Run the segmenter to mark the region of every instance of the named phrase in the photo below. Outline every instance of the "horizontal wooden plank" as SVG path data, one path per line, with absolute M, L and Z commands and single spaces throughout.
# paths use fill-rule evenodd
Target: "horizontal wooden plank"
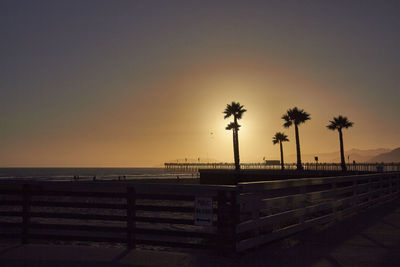
M 20 239 L 21 237 L 21 233 L 4 232 L 0 232 L 0 239 Z
M 143 234 L 161 236 L 166 236 L 185 237 L 204 238 L 208 239 L 212 239 L 214 240 L 219 238 L 220 237 L 217 233 L 201 232 L 187 231 L 167 230 L 158 229 L 142 228 L 135 228 L 135 233 L 138 234 Z
M 63 241 L 80 241 L 97 242 L 101 242 L 120 243 L 126 243 L 126 238 L 113 237 L 105 236 L 91 236 L 69 235 L 61 235 L 43 234 L 31 233 L 27 235 L 28 240 L 29 239 L 38 240 L 42 240 Z
M 267 190 L 281 189 L 284 188 L 297 187 L 311 185 L 318 185 L 325 184 L 329 183 L 329 180 L 321 178 L 304 178 L 302 179 L 280 180 L 272 181 L 254 182 L 240 183 L 239 182 L 238 187 L 241 192 L 257 192 Z
M 22 216 L 22 212 L 20 211 L 0 211 L 0 216 L 5 217 L 20 217 Z
M 116 215 L 90 214 L 68 213 L 63 213 L 37 212 L 31 212 L 30 215 L 31 217 L 46 218 L 62 218 L 67 219 L 86 220 L 90 220 L 121 221 L 126 221 L 127 217 L 127 216 Z
M 145 194 L 141 193 L 143 194 L 136 194 L 136 199 L 140 199 L 157 200 L 166 200 L 185 201 L 193 201 L 195 200 L 195 196 L 193 195 L 177 195 L 159 194 Z
M 22 228 L 22 222 L 2 222 L 4 221 L 0 222 L 0 228 L 4 229 L 5 228 Z
M 0 206 L 22 206 L 22 200 L 11 200 L 4 199 L 0 200 Z
M 199 249 L 211 249 L 215 247 L 215 244 L 192 243 L 174 242 L 170 241 L 156 240 L 151 240 L 137 239 L 135 240 L 136 244 L 148 245 L 153 246 L 172 247 L 186 248 Z
M 191 184 L 172 184 L 162 183 L 162 179 L 159 183 L 141 183 L 138 181 L 100 181 L 102 180 L 94 181 L 56 181 L 24 180 L 10 179 L 6 180 L 0 181 L 0 185 L 10 186 L 11 185 L 21 185 L 28 184 L 35 187 L 50 188 L 63 190 L 67 187 L 70 192 L 70 189 L 77 190 L 82 190 L 82 188 L 90 188 L 94 191 L 101 190 L 105 188 L 109 191 L 120 192 L 125 192 L 127 187 L 133 187 L 138 194 L 145 194 L 149 193 L 152 194 L 157 193 L 168 194 L 191 195 L 203 195 L 216 196 L 218 191 L 226 191 L 230 192 L 237 191 L 236 186 L 228 185 L 213 185 Z
M 79 191 L 57 191 L 37 190 L 33 190 L 29 191 L 32 196 L 60 196 L 81 197 L 87 197 L 106 198 L 126 198 L 128 194 L 124 193 L 106 192 Z
M 146 217 L 138 216 L 134 219 L 138 222 L 158 223 L 173 224 L 179 224 L 194 225 L 194 219 L 187 219 L 169 218 L 150 217 Z M 213 221 L 213 225 L 216 225 L 215 221 L 214 223 Z
M 386 178 L 391 177 L 392 174 L 388 173 L 380 173 L 376 174 L 356 175 L 334 177 L 316 178 L 307 178 L 297 179 L 283 180 L 271 181 L 255 182 L 239 183 L 238 187 L 241 192 L 257 192 L 267 190 L 281 189 L 283 188 L 296 187 L 307 186 L 328 184 L 349 182 L 366 180 L 370 178 L 379 178 L 381 177 Z
M 136 205 L 136 210 L 141 211 L 156 211 L 175 212 L 192 213 L 194 212 L 194 208 L 193 206 L 191 207 L 167 206 L 157 205 Z
M 106 209 L 112 209 L 127 210 L 127 204 L 105 203 L 99 203 L 77 202 L 43 201 L 31 201 L 31 206 L 35 207 L 56 207 L 79 208 L 83 208 Z M 156 205 L 144 205 L 136 204 L 136 210 L 145 211 L 158 211 L 181 212 L 194 213 L 194 206 L 178 206 Z M 22 206 L 22 201 L 0 201 L 0 205 L 9 206 L 13 206 L 18 205 Z
M 18 189 L 11 189 L 1 188 L 0 186 L 0 195 L 22 195 L 22 190 Z M 1 182 L 0 184 L 1 186 Z
M 57 201 L 31 201 L 31 206 L 48 207 L 58 207 L 79 208 L 86 208 L 107 209 L 124 209 L 128 208 L 126 204 L 106 203 L 99 203 L 79 202 L 69 202 L 61 201 L 63 202 Z
M 67 230 L 78 231 L 99 232 L 118 232 L 118 233 L 127 231 L 126 227 L 106 226 L 88 225 L 84 225 L 62 224 L 55 224 L 35 223 L 31 223 L 30 225 L 29 223 L 29 228 L 35 229 L 56 230 Z

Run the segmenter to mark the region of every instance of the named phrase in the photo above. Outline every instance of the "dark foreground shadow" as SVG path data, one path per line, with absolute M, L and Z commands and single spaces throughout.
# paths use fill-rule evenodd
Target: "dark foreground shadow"
M 341 220 L 334 224 L 307 230 L 289 237 L 285 239 L 268 244 L 242 254 L 238 254 L 222 257 L 221 256 L 209 257 L 205 256 L 197 258 L 196 262 L 191 262 L 195 266 L 315 266 L 400 266 L 400 229 L 396 227 L 400 224 L 400 214 L 398 210 L 400 206 L 400 202 L 397 198 L 397 200 L 387 203 Z M 377 238 L 385 235 L 394 235 L 397 239 L 392 239 L 390 247 Z M 392 220 L 388 221 L 387 216 L 396 215 L 397 221 Z M 357 253 L 365 256 L 357 259 Z M 378 230 L 374 234 L 374 229 Z
M 393 249 L 400 248 L 400 230 L 397 230 L 399 239 L 390 248 L 374 237 L 386 233 L 376 233 L 366 234 L 367 228 L 368 231 L 385 222 L 384 218 L 396 212 L 399 207 L 399 199 L 392 202 L 382 205 L 344 219 L 330 226 L 327 226 L 321 229 L 311 229 L 298 234 L 281 241 L 270 244 L 241 257 L 241 265 L 268 266 L 313 266 L 317 265 L 342 266 L 339 259 L 347 256 L 342 254 L 353 253 L 353 250 L 362 250 L 364 247 L 367 252 L 379 251 L 379 259 L 371 259 L 371 263 L 380 261 L 384 258 L 391 258 L 390 262 L 394 261 L 393 253 Z M 393 228 L 386 230 L 388 235 L 392 234 Z M 397 225 L 400 221 L 394 222 L 392 220 L 391 224 Z M 359 265 L 355 261 L 354 265 Z M 365 261 L 369 261 L 366 257 Z M 351 265 L 351 263 L 345 262 Z

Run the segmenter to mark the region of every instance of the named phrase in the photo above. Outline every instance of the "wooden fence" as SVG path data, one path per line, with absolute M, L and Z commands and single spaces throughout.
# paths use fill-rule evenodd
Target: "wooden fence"
M 147 246 L 218 249 L 225 251 L 244 251 L 317 225 L 334 221 L 377 204 L 392 200 L 399 195 L 400 173 L 380 173 L 362 175 L 241 183 L 236 186 L 149 184 L 135 184 L 127 182 L 36 182 L 0 181 L 0 239 L 16 238 L 25 243 L 41 240 L 51 240 L 73 242 L 100 242 L 123 243 L 131 248 Z M 212 199 L 212 209 L 211 225 L 207 226 L 194 224 L 196 198 L 205 198 Z
M 318 224 L 332 222 L 342 217 L 372 206 L 391 200 L 399 195 L 400 177 L 398 173 L 373 174 L 335 177 L 298 179 L 264 182 L 238 183 L 239 194 L 237 202 L 240 206 L 240 221 L 236 226 L 236 251 L 243 251 L 292 234 L 314 226 Z
M 0 238 L 20 238 L 23 244 L 37 240 L 74 241 L 124 243 L 131 248 L 144 245 L 190 248 L 212 248 L 217 246 L 224 249 L 232 244 L 231 237 L 234 230 L 229 222 L 233 207 L 236 188 L 231 186 L 221 186 L 150 184 L 121 185 L 117 183 L 103 182 L 94 183 L 52 182 L 8 183 L 0 182 Z M 196 197 L 209 198 L 213 199 L 213 214 L 211 226 L 199 226 L 194 224 L 195 202 Z

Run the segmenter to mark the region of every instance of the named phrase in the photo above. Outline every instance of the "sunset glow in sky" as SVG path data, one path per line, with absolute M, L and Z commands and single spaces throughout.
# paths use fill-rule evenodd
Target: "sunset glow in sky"
M 395 148 L 400 146 L 400 52 L 400 1 L 102 1 L 0 1 L 0 167 L 15 166 L 116 166 L 123 167 L 160 166 L 167 161 L 186 158 L 210 158 L 221 161 L 233 162 L 232 133 L 224 129 L 230 120 L 222 117 L 227 103 L 238 101 L 248 110 L 240 122 L 242 126 L 239 135 L 241 162 L 260 162 L 262 158 L 279 159 L 279 146 L 272 145 L 272 138 L 276 131 L 284 131 L 291 141 L 284 144 L 285 154 L 295 154 L 294 129 L 283 129 L 281 117 L 287 109 L 297 106 L 311 114 L 311 120 L 300 126 L 301 150 L 306 154 L 338 151 L 339 142 L 337 133 L 326 129 L 329 120 L 341 113 L 356 124 L 344 132 L 345 149 Z

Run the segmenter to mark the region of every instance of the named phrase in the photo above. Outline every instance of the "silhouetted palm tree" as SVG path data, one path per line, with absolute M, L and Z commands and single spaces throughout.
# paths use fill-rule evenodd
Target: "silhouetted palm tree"
M 283 149 L 282 142 L 284 142 L 289 141 L 289 140 L 285 134 L 281 132 L 277 132 L 273 138 L 273 144 L 275 144 L 279 143 L 280 145 L 281 163 L 281 169 L 284 170 L 284 166 Z
M 233 115 L 234 121 L 235 122 L 231 122 L 226 128 L 228 130 L 233 130 L 233 138 L 234 154 L 235 166 L 235 170 L 240 170 L 239 146 L 238 135 L 238 133 L 240 125 L 238 124 L 238 120 L 242 118 L 243 113 L 246 112 L 243 105 L 242 104 L 241 106 L 239 102 L 232 102 L 231 104 L 227 104 L 227 106 L 223 113 L 225 114 L 224 119 L 228 118 Z
M 294 124 L 295 128 L 296 147 L 297 157 L 297 170 L 302 170 L 303 168 L 301 161 L 300 144 L 299 139 L 298 126 L 306 121 L 311 119 L 309 114 L 302 109 L 297 109 L 299 108 L 295 107 L 292 109 L 287 110 L 287 113 L 282 116 L 282 119 L 286 122 L 282 125 L 286 128 L 288 128 Z
M 355 124 L 354 123 L 349 121 L 348 118 L 340 115 L 338 117 L 334 117 L 332 121 L 328 121 L 331 123 L 326 127 L 329 129 L 335 131 L 333 130 L 338 130 L 339 134 L 340 145 L 340 149 L 341 161 L 342 171 L 346 171 L 347 169 L 345 162 L 344 151 L 343 142 L 343 138 L 342 129 L 346 129 L 353 126 Z

